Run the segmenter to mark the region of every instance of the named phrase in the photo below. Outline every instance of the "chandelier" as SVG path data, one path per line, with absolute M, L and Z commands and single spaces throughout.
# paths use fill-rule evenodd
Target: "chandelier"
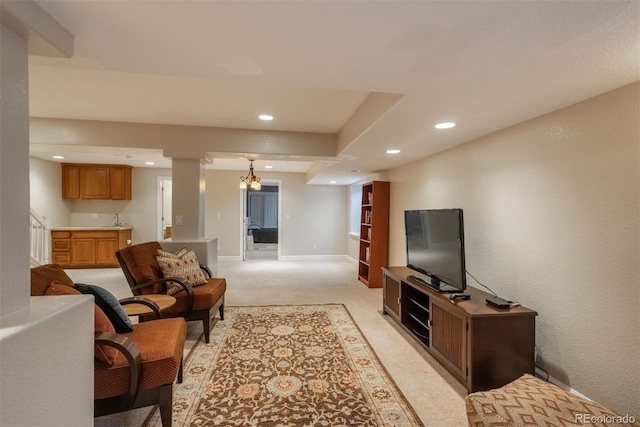
M 240 188 L 245 189 L 249 187 L 254 190 L 261 190 L 260 178 L 254 175 L 253 169 L 254 171 L 253 165 L 254 159 L 250 159 L 250 165 L 249 174 L 245 177 L 240 176 Z

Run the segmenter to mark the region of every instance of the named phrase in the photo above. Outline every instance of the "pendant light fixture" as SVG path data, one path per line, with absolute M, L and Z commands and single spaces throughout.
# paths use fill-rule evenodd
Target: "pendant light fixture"
M 250 165 L 249 174 L 245 177 L 241 176 L 240 188 L 243 189 L 250 188 L 254 190 L 261 190 L 260 178 L 254 175 L 253 169 L 254 171 L 253 165 L 254 159 L 250 159 Z

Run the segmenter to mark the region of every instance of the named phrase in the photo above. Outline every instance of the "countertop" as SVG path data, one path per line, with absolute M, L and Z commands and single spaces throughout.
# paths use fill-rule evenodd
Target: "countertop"
M 113 226 L 65 226 L 63 227 L 51 227 L 50 230 L 53 231 L 81 231 L 86 230 L 84 231 L 94 230 L 98 231 L 127 230 L 131 230 L 133 226 L 117 226 L 119 227 Z

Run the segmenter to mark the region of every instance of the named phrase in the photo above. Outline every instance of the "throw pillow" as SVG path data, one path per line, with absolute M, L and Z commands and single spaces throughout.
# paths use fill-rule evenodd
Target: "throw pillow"
M 156 259 L 162 271 L 164 277 L 177 277 L 189 283 L 193 286 L 197 286 L 206 284 L 207 280 L 200 268 L 198 260 L 193 250 L 189 250 L 183 251 L 182 249 L 176 254 L 171 254 L 171 256 L 166 256 L 158 255 Z M 168 295 L 172 295 L 183 289 L 175 283 L 167 282 Z M 177 255 L 181 253 L 183 255 Z
M 189 251 L 186 247 L 183 247 L 174 254 L 174 253 L 166 251 L 162 249 L 158 249 L 157 252 L 157 256 L 173 258 L 180 258 Z
M 99 305 L 94 304 L 94 331 L 96 335 L 103 332 L 108 332 L 115 333 L 115 330 L 108 318 L 98 306 Z M 82 295 L 82 293 L 76 289 L 72 287 L 62 283 L 57 280 L 53 280 L 47 288 L 44 295 Z M 96 345 L 95 347 L 94 354 L 95 358 L 107 364 L 112 365 L 118 355 L 118 350 L 112 347 L 104 345 Z
M 40 296 L 44 295 L 47 288 L 54 279 L 63 284 L 73 287 L 73 281 L 66 273 L 60 265 L 56 264 L 47 264 L 32 268 L 31 269 L 31 296 Z
M 98 286 L 79 283 L 77 283 L 73 286 L 83 294 L 94 295 L 95 302 L 109 319 L 113 325 L 117 333 L 124 333 L 133 331 L 131 320 L 117 299 L 107 290 Z

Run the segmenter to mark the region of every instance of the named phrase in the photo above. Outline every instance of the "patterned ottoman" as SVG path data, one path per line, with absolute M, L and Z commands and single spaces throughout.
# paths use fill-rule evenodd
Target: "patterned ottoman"
M 482 392 L 471 393 L 465 398 L 466 409 L 469 425 L 473 427 L 500 426 L 563 426 L 574 425 L 607 426 L 640 426 L 632 415 L 622 416 L 600 405 L 563 390 L 552 384 L 539 379 L 526 373 L 518 379 L 500 388 Z

